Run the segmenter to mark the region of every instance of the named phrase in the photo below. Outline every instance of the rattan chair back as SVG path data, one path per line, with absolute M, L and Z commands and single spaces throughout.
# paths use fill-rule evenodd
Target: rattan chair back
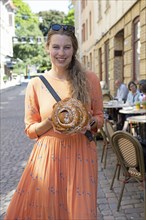
M 110 142 L 111 142 L 111 138 L 112 136 L 115 131 L 111 122 L 107 119 L 105 119 L 105 132 L 109 141 Z
M 108 138 L 103 127 L 102 129 L 101 127 L 100 131 L 103 138 L 104 143 L 105 142 L 108 142 Z
M 113 135 L 111 140 L 113 148 L 124 171 L 124 175 L 133 177 L 132 176 L 141 180 L 142 179 L 144 179 L 145 174 L 144 159 L 143 150 L 141 145 L 139 141 L 130 134 L 130 133 L 122 131 L 116 131 Z M 131 171 L 133 170 L 134 172 Z
M 112 146 L 113 152 L 114 150 L 114 149 L 111 142 L 111 138 L 115 131 L 115 130 L 112 123 L 107 118 L 105 121 L 105 129 L 107 137 L 110 143 L 111 148 Z M 113 176 L 110 187 L 111 190 L 113 187 L 116 176 L 117 174 L 117 180 L 119 180 L 120 176 L 120 171 L 121 167 L 119 162 L 117 157 L 117 162 L 115 168 L 115 172 L 114 170 Z
M 125 185 L 127 183 L 132 179 L 134 179 L 139 182 L 140 181 L 144 183 L 144 201 L 145 217 L 144 219 L 146 220 L 146 197 L 145 174 L 144 157 L 143 150 L 141 145 L 139 141 L 129 133 L 124 131 L 116 131 L 112 136 L 111 141 L 112 145 L 122 168 L 124 176 L 124 179 L 122 188 L 120 196 L 118 203 L 117 210 L 119 210 L 122 198 Z
M 103 138 L 103 144 L 102 148 L 103 146 L 101 158 L 101 164 L 103 161 L 104 166 L 103 164 L 104 170 L 106 167 L 107 157 L 107 153 L 109 146 L 109 141 L 107 135 L 106 135 L 104 127 L 103 126 L 100 130 L 100 132 Z
M 103 100 L 103 102 L 107 102 L 113 99 L 113 97 L 109 94 L 103 94 L 103 98 L 102 96 Z
M 109 94 L 103 94 L 103 102 L 112 100 L 113 99 L 111 95 Z

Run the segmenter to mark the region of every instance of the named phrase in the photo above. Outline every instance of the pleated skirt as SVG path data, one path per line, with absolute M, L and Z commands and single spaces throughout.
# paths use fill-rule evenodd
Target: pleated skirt
M 49 136 L 43 136 L 37 140 L 34 146 L 19 183 L 8 208 L 5 218 L 5 220 L 97 220 L 97 174 L 98 170 L 97 163 L 97 150 L 96 145 L 93 141 L 89 142 L 85 136 L 81 134 L 75 134 L 77 135 L 63 137 Z

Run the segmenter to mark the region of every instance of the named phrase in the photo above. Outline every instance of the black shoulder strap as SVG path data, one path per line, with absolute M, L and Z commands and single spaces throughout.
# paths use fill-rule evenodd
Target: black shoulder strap
M 39 77 L 45 85 L 52 95 L 57 102 L 61 100 L 61 99 L 58 95 L 50 84 L 43 75 L 40 75 Z
M 39 77 L 45 85 L 52 95 L 57 102 L 61 100 L 61 99 L 50 84 L 43 75 L 40 75 Z M 94 139 L 92 135 L 91 131 L 87 130 L 85 133 L 85 136 L 90 140 L 88 141 L 93 141 Z

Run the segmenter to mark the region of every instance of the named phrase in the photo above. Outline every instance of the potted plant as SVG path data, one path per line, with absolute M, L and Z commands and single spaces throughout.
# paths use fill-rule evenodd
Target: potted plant
M 145 109 L 146 109 L 146 100 L 142 101 L 142 108 Z

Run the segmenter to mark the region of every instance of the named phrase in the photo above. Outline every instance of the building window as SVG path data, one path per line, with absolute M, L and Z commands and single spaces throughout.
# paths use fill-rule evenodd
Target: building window
M 89 17 L 89 33 L 91 36 L 92 32 L 92 19 L 91 12 L 90 10 Z
M 82 27 L 82 42 L 85 42 L 85 24 L 83 24 Z
M 139 80 L 140 72 L 140 49 L 141 45 L 140 40 L 140 24 L 139 17 L 137 17 L 133 22 L 133 79 L 135 80 Z
M 88 20 L 86 20 L 86 40 L 88 40 Z
M 86 58 L 86 68 L 89 68 L 89 60 L 87 55 Z
M 90 53 L 89 57 L 90 55 L 90 62 L 89 67 L 92 71 L 92 53 Z
M 98 53 L 99 61 L 99 77 L 100 81 L 102 81 L 102 77 L 103 79 L 102 74 L 102 50 L 103 49 L 99 48 L 99 55 Z
M 105 80 L 108 87 L 109 87 L 109 81 L 110 77 L 109 72 L 109 41 L 106 41 L 105 44 Z
M 102 17 L 102 12 L 101 9 L 102 11 L 101 5 L 102 7 L 101 0 L 98 0 L 98 22 Z
M 81 10 L 83 11 L 85 7 L 86 1 L 85 0 L 81 0 Z
M 105 11 L 106 11 L 110 8 L 110 4 L 109 0 L 106 0 L 106 2 Z
M 13 21 L 12 14 L 9 14 L 9 26 L 12 27 L 13 25 Z
M 83 56 L 83 57 L 82 61 L 84 66 L 86 66 L 86 56 Z

